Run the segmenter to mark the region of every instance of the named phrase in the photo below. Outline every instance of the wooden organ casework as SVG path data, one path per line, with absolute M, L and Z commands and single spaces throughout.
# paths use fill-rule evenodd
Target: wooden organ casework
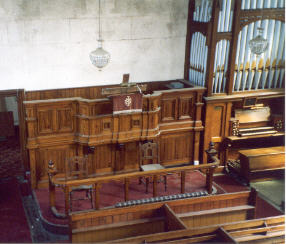
M 65 159 L 76 155 L 81 156 L 88 154 L 89 165 L 88 172 L 92 175 L 116 174 L 139 171 L 139 143 L 147 141 L 158 142 L 161 164 L 165 166 L 177 166 L 187 164 L 195 164 L 199 159 L 199 150 L 200 134 L 203 129 L 201 120 L 202 98 L 205 88 L 194 86 L 183 80 L 131 84 L 124 81 L 122 85 L 104 86 L 36 91 L 26 92 L 24 105 L 26 114 L 27 136 L 27 146 L 30 162 L 32 188 L 47 186 L 48 180 L 47 171 L 48 163 L 51 159 L 59 173 L 64 173 Z M 130 101 L 137 101 L 135 108 Z M 124 103 L 119 106 L 120 101 Z
M 285 159 L 280 155 L 284 153 L 284 144 L 285 58 L 285 2 L 281 0 L 273 1 L 260 0 L 256 1 L 244 0 L 221 0 L 207 1 L 189 1 L 189 9 L 184 78 L 194 84 L 207 88 L 204 98 L 203 118 L 202 118 L 205 129 L 201 138 L 200 162 L 207 163 L 206 151 L 210 142 L 214 142 L 215 147 L 218 151 L 221 164 L 216 170 L 222 171 L 229 165 L 248 181 L 263 177 L 278 175 L 276 169 L 280 172 L 284 167 Z M 268 47 L 265 52 L 260 55 L 253 54 L 249 45 L 249 41 L 258 36 L 260 26 L 262 30 L 262 37 L 268 41 Z M 242 151 L 246 149 L 254 149 L 254 151 Z

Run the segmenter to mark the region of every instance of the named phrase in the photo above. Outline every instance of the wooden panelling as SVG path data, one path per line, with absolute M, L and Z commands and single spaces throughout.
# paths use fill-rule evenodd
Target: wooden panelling
M 89 154 L 89 168 L 88 172 L 92 174 L 93 173 L 97 173 L 110 172 L 113 170 L 114 166 L 114 156 L 115 152 L 113 146 L 109 144 L 105 145 L 96 146 L 93 154 Z
M 178 133 L 174 134 L 170 134 L 162 135 L 160 138 L 160 156 L 161 160 L 164 165 L 177 164 L 192 162 L 193 160 L 193 143 L 192 139 L 193 137 L 193 133 Z
M 47 179 L 48 179 L 46 171 L 48 167 L 48 163 L 51 159 L 53 161 L 59 173 L 64 173 L 65 171 L 65 159 L 73 156 L 76 155 L 76 146 L 74 145 L 64 145 L 66 146 L 49 147 L 36 150 L 35 169 L 36 169 L 34 173 L 39 185 L 40 186 L 47 183 Z
M 90 174 L 104 173 L 113 171 L 138 170 L 138 142 L 146 140 L 155 140 L 162 144 L 160 151 L 162 158 L 162 164 L 170 165 L 184 163 L 191 163 L 198 158 L 199 142 L 199 134 L 203 129 L 201 121 L 201 112 L 200 105 L 204 88 L 198 87 L 189 87 L 184 82 L 184 89 L 166 89 L 169 81 L 149 85 L 147 89 L 151 94 L 143 95 L 143 111 L 123 114 L 112 114 L 112 100 L 100 94 L 103 87 L 65 89 L 42 91 L 28 92 L 24 103 L 26 115 L 27 135 L 27 148 L 37 154 L 37 158 L 45 158 L 49 156 L 42 155 L 45 149 L 54 150 L 63 145 L 73 145 L 76 149 L 76 155 L 83 155 L 83 148 L 95 147 L 94 152 L 89 156 L 91 163 Z M 46 173 L 41 167 L 36 169 L 38 176 L 33 178 L 33 186 L 37 186 L 38 181 L 41 181 Z M 163 88 L 162 90 L 149 91 L 151 87 L 156 89 Z M 37 165 L 37 162 L 30 162 L 30 165 Z M 53 160 L 61 161 L 63 157 L 58 158 Z M 36 160 L 32 156 L 30 159 Z

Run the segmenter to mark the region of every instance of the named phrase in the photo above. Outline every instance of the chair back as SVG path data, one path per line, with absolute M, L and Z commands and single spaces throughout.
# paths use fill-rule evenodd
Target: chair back
M 159 148 L 157 143 L 153 142 L 146 142 L 148 143 L 140 144 L 140 165 L 151 164 L 160 164 L 160 161 L 158 149 Z
M 67 158 L 65 163 L 66 175 L 66 179 L 83 179 L 88 177 L 88 168 L 87 161 L 88 163 L 88 158 L 87 156 L 81 157 L 83 156 L 73 156 L 75 157 Z

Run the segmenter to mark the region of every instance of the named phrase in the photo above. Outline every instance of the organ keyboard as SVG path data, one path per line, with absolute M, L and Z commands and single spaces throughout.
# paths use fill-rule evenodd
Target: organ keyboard
M 252 136 L 259 135 L 270 134 L 274 134 L 278 132 L 279 131 L 275 130 L 274 126 L 264 126 L 262 127 L 246 128 L 242 129 L 238 129 L 238 136 Z

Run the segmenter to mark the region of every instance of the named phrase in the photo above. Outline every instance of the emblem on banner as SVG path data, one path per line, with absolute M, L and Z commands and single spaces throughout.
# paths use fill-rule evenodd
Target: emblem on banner
M 131 107 L 130 106 L 132 102 L 132 98 L 129 96 L 128 95 L 124 101 L 124 102 L 127 107 Z

